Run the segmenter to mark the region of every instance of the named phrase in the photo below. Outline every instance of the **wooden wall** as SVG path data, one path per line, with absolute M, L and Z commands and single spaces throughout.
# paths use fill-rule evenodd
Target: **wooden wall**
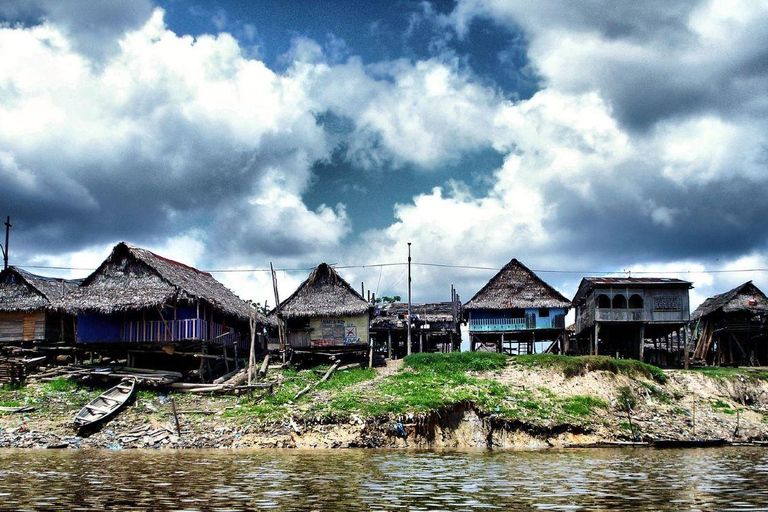
M 312 346 L 341 346 L 357 344 L 368 344 L 369 340 L 369 315 L 366 313 L 360 315 L 337 317 L 312 317 L 310 320 L 310 338 Z
M 0 313 L 0 342 L 14 342 L 40 340 L 45 339 L 45 312 L 31 312 L 29 313 Z

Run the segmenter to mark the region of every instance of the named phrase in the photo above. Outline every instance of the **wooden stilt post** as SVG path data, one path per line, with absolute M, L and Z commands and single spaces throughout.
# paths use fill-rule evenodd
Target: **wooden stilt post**
M 594 331 L 593 348 L 592 355 L 599 355 L 599 336 L 600 326 L 599 322 L 595 322 Z
M 641 324 L 639 332 L 638 351 L 638 359 L 642 362 L 644 359 L 644 324 Z
M 255 363 L 255 350 L 256 328 L 256 312 L 254 307 L 249 301 L 249 316 L 250 338 L 250 348 L 248 370 L 248 385 L 252 385 Z

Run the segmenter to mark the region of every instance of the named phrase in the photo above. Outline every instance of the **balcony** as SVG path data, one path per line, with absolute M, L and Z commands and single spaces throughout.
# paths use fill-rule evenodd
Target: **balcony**
M 123 323 L 122 340 L 127 342 L 144 343 L 166 343 L 190 340 L 212 341 L 217 344 L 224 344 L 228 345 L 240 343 L 240 335 L 232 329 L 221 324 L 209 322 L 202 319 L 185 319 L 183 320 L 161 321 L 132 321 Z M 224 334 L 233 330 L 228 336 Z

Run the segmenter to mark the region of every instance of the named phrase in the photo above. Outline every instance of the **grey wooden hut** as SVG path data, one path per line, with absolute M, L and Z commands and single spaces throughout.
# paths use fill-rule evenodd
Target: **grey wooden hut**
M 751 280 L 726 292 L 707 299 L 691 314 L 691 325 L 696 342 L 693 356 L 694 360 L 720 365 L 743 365 L 758 366 L 768 364 L 768 298 Z
M 62 343 L 74 341 L 72 316 L 55 312 L 50 306 L 51 302 L 59 299 L 78 286 L 79 281 L 41 276 L 26 271 L 17 267 L 11 266 L 0 272 L 0 342 L 7 343 L 40 342 Z
M 54 304 L 59 310 L 76 316 L 76 340 L 78 344 L 105 345 L 148 348 L 172 345 L 179 348 L 209 346 L 237 346 L 243 350 L 249 347 L 249 317 L 253 309 L 208 273 L 124 242 L 119 242 L 98 269 L 85 279 L 81 286 Z M 260 324 L 264 325 L 264 316 L 254 311 Z
M 457 293 L 453 302 L 415 303 L 411 305 L 412 346 L 413 351 L 436 352 L 452 352 L 460 350 L 461 338 L 460 326 L 462 322 L 463 308 Z M 408 303 L 397 303 L 382 304 L 375 308 L 371 321 L 370 331 L 377 344 L 382 346 L 386 345 L 389 357 L 402 357 L 407 351 L 408 309 Z
M 512 259 L 480 290 L 463 306 L 468 318 L 471 350 L 488 350 L 503 351 L 512 355 L 535 352 L 536 342 L 554 342 L 561 338 L 565 329 L 565 316 L 572 303 L 563 295 L 540 278 L 531 270 L 516 259 Z
M 370 304 L 356 291 L 327 263 L 321 263 L 313 270 L 305 281 L 269 315 L 277 315 L 284 321 L 289 346 L 296 352 L 307 351 L 320 351 L 359 350 L 367 348 L 369 341 Z
M 674 365 L 681 357 L 686 342 L 684 328 L 689 321 L 689 296 L 690 282 L 672 278 L 646 277 L 584 277 L 572 302 L 576 305 L 575 332 L 577 344 L 573 351 L 580 354 L 607 355 L 622 358 L 633 358 L 664 366 Z

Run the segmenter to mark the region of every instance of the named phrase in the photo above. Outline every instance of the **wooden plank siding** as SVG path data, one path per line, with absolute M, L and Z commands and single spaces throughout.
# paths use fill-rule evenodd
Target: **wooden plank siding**
M 45 321 L 46 317 L 44 312 L 32 312 L 30 313 L 0 313 L 0 342 L 13 342 L 41 340 L 45 338 Z
M 545 329 L 565 329 L 565 308 L 526 308 L 523 316 L 514 317 L 511 309 L 503 311 L 489 311 L 485 310 L 469 311 L 469 331 L 474 332 L 506 332 Z M 547 317 L 542 315 L 545 309 Z

